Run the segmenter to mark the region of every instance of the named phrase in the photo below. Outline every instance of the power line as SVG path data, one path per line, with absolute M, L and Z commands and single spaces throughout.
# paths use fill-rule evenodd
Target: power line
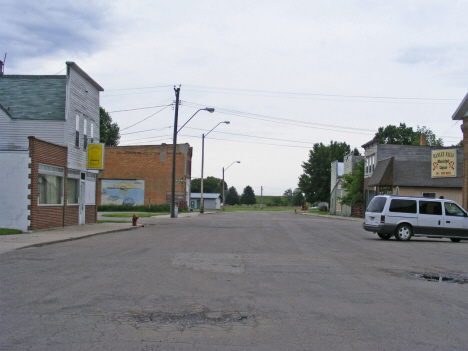
M 218 113 L 236 116 L 244 118 L 266 121 L 273 123 L 277 123 L 282 124 L 291 125 L 309 128 L 328 130 L 356 134 L 362 134 L 369 135 L 370 133 L 375 134 L 375 130 L 369 130 L 360 128 L 346 127 L 337 126 L 318 123 L 295 120 L 264 115 L 256 114 L 245 112 L 226 109 L 214 106 Z M 184 101 L 183 103 L 189 107 L 198 108 L 206 105 Z M 354 130 L 355 132 L 350 131 Z
M 160 106 L 156 106 L 146 107 L 138 108 L 123 110 L 110 111 L 107 113 L 114 113 L 123 112 L 139 110 L 148 109 L 156 108 L 166 106 L 168 105 L 158 105 Z
M 135 134 L 149 131 L 160 131 L 165 129 L 172 128 L 172 126 L 167 126 L 169 127 L 165 127 L 160 129 L 148 129 L 148 130 L 133 132 L 120 134 L 123 135 Z
M 122 131 L 130 128 L 144 121 L 157 114 L 165 109 L 170 106 L 172 106 L 172 104 L 170 104 L 166 106 L 162 109 L 147 117 L 134 124 L 122 129 Z

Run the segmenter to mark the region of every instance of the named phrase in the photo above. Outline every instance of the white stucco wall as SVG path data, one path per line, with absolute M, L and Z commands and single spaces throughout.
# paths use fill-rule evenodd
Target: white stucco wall
M 29 157 L 29 152 L 13 152 L 0 152 L 0 227 L 18 229 L 23 231 L 27 231 L 30 224 L 28 217 L 29 213 L 28 206 L 31 203 L 27 196 L 30 195 L 30 189 L 27 188 L 30 183 L 29 175 L 31 171 L 28 166 L 31 161 Z

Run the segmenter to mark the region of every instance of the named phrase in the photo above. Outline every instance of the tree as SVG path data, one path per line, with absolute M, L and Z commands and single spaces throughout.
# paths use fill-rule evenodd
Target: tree
M 285 201 L 286 205 L 287 205 L 291 206 L 293 202 L 293 192 L 291 188 L 289 188 L 284 192 L 283 197 Z
M 407 127 L 405 123 L 400 123 L 400 126 L 390 125 L 383 127 L 379 127 L 378 131 L 375 135 L 374 139 L 378 141 L 381 144 L 389 144 L 412 145 L 420 145 L 421 135 L 424 134 L 426 135 L 426 145 L 433 146 L 443 146 L 443 141 L 441 138 L 437 139 L 434 133 L 430 129 L 425 126 L 419 127 L 419 124 L 415 132 L 412 127 Z
M 218 193 L 222 194 L 222 179 L 221 179 L 214 177 L 210 176 L 206 178 L 204 178 L 203 185 L 203 192 L 206 193 Z M 201 191 L 201 178 L 196 178 L 191 180 L 191 192 L 198 193 L 202 192 Z M 229 190 L 225 181 L 224 185 L 225 187 L 225 191 Z
M 270 206 L 282 206 L 283 202 L 282 203 L 282 198 L 280 197 L 273 197 L 271 201 Z
M 332 161 L 337 160 L 342 161 L 345 155 L 350 154 L 350 146 L 344 142 L 332 142 L 327 146 L 322 143 L 318 143 L 314 144 L 313 149 L 309 151 L 309 158 L 307 162 L 303 162 L 302 165 L 304 172 L 299 179 L 299 188 L 305 195 L 305 200 L 310 203 L 315 203 L 320 201 L 324 201 L 328 202 L 330 197 L 331 177 L 330 165 Z
M 100 142 L 103 143 L 107 146 L 116 146 L 119 144 L 120 136 L 119 132 L 120 128 L 116 122 L 113 123 L 110 115 L 104 108 L 100 107 Z
M 352 206 L 364 203 L 364 160 L 362 160 L 355 165 L 352 173 L 347 173 L 342 176 L 342 188 L 346 190 L 345 194 L 340 200 L 341 204 Z
M 243 193 L 240 200 L 241 202 L 241 204 L 255 204 L 256 202 L 255 194 L 253 190 L 250 186 L 246 186 L 244 189 Z
M 293 193 L 292 204 L 294 206 L 300 206 L 304 205 L 305 200 L 302 191 L 298 188 L 296 188 Z
M 415 139 L 415 133 L 412 127 L 407 127 L 405 123 L 401 123 L 398 127 L 394 125 L 389 125 L 385 127 L 379 127 L 377 132 L 374 138 L 378 143 L 383 144 L 393 144 L 408 145 L 412 145 Z
M 226 194 L 226 205 L 234 205 L 239 204 L 239 196 L 235 187 L 233 187 L 233 186 L 229 188 Z
M 413 145 L 420 145 L 421 134 L 425 134 L 426 136 L 426 145 L 433 146 L 443 146 L 443 140 L 440 138 L 437 139 L 435 135 L 430 129 L 425 126 L 419 127 L 419 124 L 417 127 L 417 131 L 415 132 L 415 136 L 414 140 Z

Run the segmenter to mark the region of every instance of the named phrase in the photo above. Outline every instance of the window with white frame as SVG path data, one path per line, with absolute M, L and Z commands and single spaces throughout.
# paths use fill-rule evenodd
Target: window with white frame
M 84 125 L 84 130 L 83 137 L 84 135 L 83 149 L 86 150 L 88 142 L 87 124 L 87 119 L 85 118 L 83 119 Z
M 90 133 L 91 143 L 95 142 L 94 141 L 94 122 L 91 121 L 90 124 L 91 131 Z
M 76 170 L 68 170 L 67 185 L 67 203 L 68 205 L 72 205 L 79 204 L 80 180 L 80 171 Z
M 75 146 L 79 148 L 80 144 L 80 125 L 80 117 L 77 113 L 76 117 L 76 121 L 75 138 Z
M 41 164 L 39 164 L 38 175 L 38 205 L 62 205 L 63 201 L 64 169 L 60 167 L 53 166 Z

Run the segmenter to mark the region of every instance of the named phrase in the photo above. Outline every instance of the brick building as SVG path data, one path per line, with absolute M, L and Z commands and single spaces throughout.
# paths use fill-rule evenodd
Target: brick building
M 124 204 L 137 205 L 160 204 L 170 203 L 171 197 L 172 162 L 172 145 L 162 144 L 163 145 L 105 147 L 105 163 L 104 170 L 99 173 L 97 196 L 97 205 L 111 204 L 118 205 Z M 189 203 L 190 199 L 191 164 L 193 148 L 188 144 L 178 144 L 176 150 L 176 199 L 181 205 Z
M 13 228 L 27 231 L 96 222 L 96 187 L 97 171 L 87 170 L 87 144 L 99 139 L 99 95 L 103 88 L 98 84 L 74 62 L 66 62 L 66 75 L 2 75 L 0 71 L 0 227 Z

